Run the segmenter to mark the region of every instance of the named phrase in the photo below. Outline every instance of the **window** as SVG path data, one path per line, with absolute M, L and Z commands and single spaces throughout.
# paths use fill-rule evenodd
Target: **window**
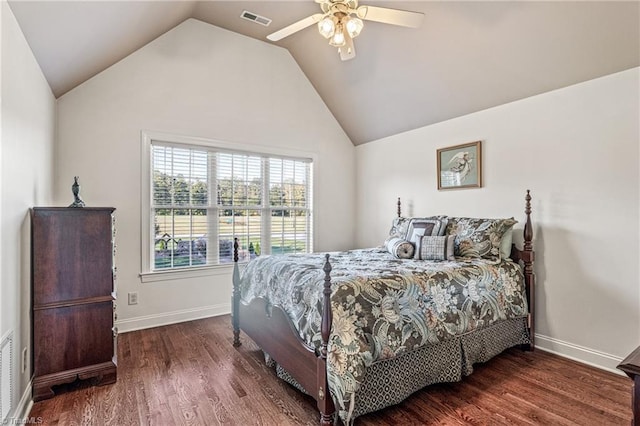
M 233 239 L 238 237 L 240 260 L 248 260 L 262 254 L 308 252 L 312 250 L 312 233 L 311 184 L 312 160 L 305 158 L 295 158 L 232 150 L 211 146 L 199 146 L 150 140 L 148 150 L 150 168 L 149 240 L 149 271 L 160 271 L 229 263 L 233 261 Z

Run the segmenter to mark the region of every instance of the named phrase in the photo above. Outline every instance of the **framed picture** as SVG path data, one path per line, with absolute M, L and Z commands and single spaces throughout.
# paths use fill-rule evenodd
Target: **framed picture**
M 478 141 L 470 143 L 443 148 L 437 150 L 437 158 L 438 190 L 468 188 L 477 188 L 482 187 L 482 174 L 481 141 Z

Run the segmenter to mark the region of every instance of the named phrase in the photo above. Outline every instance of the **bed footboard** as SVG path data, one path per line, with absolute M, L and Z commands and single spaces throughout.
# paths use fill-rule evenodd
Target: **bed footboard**
M 233 347 L 241 346 L 240 330 L 247 334 L 255 343 L 283 368 L 305 389 L 315 398 L 320 415 L 320 424 L 324 426 L 332 425 L 334 420 L 335 406 L 328 387 L 327 368 L 327 347 L 332 324 L 332 313 L 330 300 L 331 292 L 331 267 L 327 253 L 324 265 L 323 307 L 321 325 L 321 346 L 318 354 L 300 338 L 297 331 L 287 315 L 279 306 L 274 306 L 262 298 L 256 298 L 247 305 L 240 302 L 238 258 L 238 239 L 234 238 L 234 261 L 232 307 Z

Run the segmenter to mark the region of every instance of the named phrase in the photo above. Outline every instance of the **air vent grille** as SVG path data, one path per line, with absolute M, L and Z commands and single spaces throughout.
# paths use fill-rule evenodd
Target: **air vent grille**
M 272 21 L 271 19 L 267 18 L 251 12 L 244 10 L 241 15 L 241 18 L 260 24 L 264 26 L 269 26 Z

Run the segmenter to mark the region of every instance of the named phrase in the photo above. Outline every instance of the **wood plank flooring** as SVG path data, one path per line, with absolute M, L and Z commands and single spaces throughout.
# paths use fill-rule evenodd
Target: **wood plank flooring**
M 318 425 L 318 417 L 314 401 L 277 378 L 272 370 L 265 366 L 261 353 L 252 341 L 242 333 L 243 344 L 238 350 L 232 347 L 232 334 L 229 315 L 122 334 L 118 338 L 118 380 L 116 384 L 96 387 L 83 383 L 62 386 L 57 397 L 34 404 L 30 416 L 42 418 L 44 424 L 73 425 Z M 459 383 L 435 385 L 416 393 L 402 404 L 358 418 L 355 425 L 630 425 L 631 418 L 631 380 L 540 351 L 531 353 L 512 348 L 485 364 L 476 366 L 474 373 Z

